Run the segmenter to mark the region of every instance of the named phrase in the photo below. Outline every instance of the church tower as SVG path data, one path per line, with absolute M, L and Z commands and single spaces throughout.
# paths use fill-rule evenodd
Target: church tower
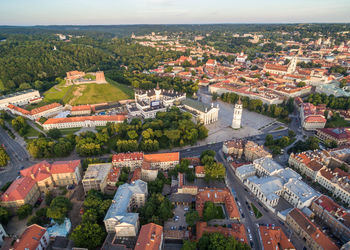
M 243 107 L 242 103 L 239 96 L 239 99 L 237 103 L 235 104 L 233 114 L 233 118 L 231 126 L 234 129 L 240 129 L 241 127 L 241 123 Z
M 157 83 L 157 85 L 155 89 L 156 100 L 160 100 L 161 90 L 159 86 L 159 83 Z

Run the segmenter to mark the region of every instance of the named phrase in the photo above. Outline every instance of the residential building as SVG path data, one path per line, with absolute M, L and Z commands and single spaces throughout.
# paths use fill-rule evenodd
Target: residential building
M 163 233 L 163 227 L 159 225 L 152 223 L 148 223 L 150 224 L 143 225 L 141 228 L 134 250 L 159 250 L 163 249 L 163 240 L 164 242 Z
M 91 115 L 92 109 L 90 105 L 81 105 L 77 106 L 72 106 L 70 113 L 73 117 L 74 116 Z
M 18 92 L 6 95 L 1 96 L 0 99 L 0 109 L 4 109 L 10 104 L 14 105 L 19 106 L 25 105 L 31 103 L 31 101 L 36 99 L 39 98 L 40 98 L 40 94 L 38 90 L 28 89 L 30 90 L 25 90 Z
M 234 140 L 225 141 L 223 144 L 222 151 L 226 154 L 232 155 L 236 158 L 239 159 L 242 157 L 244 148 L 245 141 L 241 139 L 232 139 Z
M 196 166 L 195 169 L 195 174 L 196 178 L 204 178 L 205 176 L 205 167 L 203 166 Z
M 101 115 L 97 116 L 79 116 L 75 117 L 55 118 L 50 118 L 46 121 L 43 124 L 44 131 L 45 130 L 49 130 L 55 128 L 61 129 L 68 128 L 88 127 L 105 126 L 110 122 L 111 123 L 122 123 L 127 117 L 124 115 Z
M 322 221 L 332 232 L 335 236 L 342 240 L 343 243 L 350 241 L 350 213 L 331 199 L 325 195 L 322 195 L 313 201 L 310 208 L 314 212 L 315 216 L 322 220 Z
M 219 110 L 219 106 L 214 107 L 213 102 L 211 105 L 203 103 L 203 102 L 191 99 L 185 99 L 181 102 L 182 104 L 181 110 L 188 112 L 192 115 L 194 122 L 199 122 L 204 124 L 205 125 L 213 123 L 217 121 L 218 119 Z
M 317 192 L 312 188 L 302 181 L 295 179 L 289 179 L 289 181 L 284 185 L 283 190 L 282 196 L 291 204 L 295 207 L 301 209 L 305 207 L 309 207 L 314 199 L 316 199 L 320 194 Z
M 144 156 L 143 152 L 133 152 L 131 153 L 124 153 L 114 154 L 112 157 L 112 162 L 113 166 L 124 167 L 129 167 L 132 172 L 135 168 L 142 166 Z
M 150 162 L 145 161 L 142 163 L 141 170 L 141 178 L 142 180 L 147 182 L 150 181 L 154 181 L 157 177 L 159 168 L 153 165 L 153 167 Z
M 189 194 L 194 196 L 198 194 L 198 186 L 194 185 L 185 185 L 185 181 L 184 174 L 179 172 L 178 175 L 177 192 L 179 194 Z
M 43 250 L 47 249 L 48 246 L 50 241 L 48 233 L 46 229 L 36 224 L 35 224 L 28 226 L 18 239 L 16 240 L 10 250 Z
M 117 183 L 120 175 L 121 169 L 122 168 L 118 167 L 112 166 L 108 174 L 107 179 L 107 185 L 115 187 Z
M 28 168 L 24 169 L 20 171 L 21 176 L 26 177 L 32 178 L 36 183 L 40 191 L 45 193 L 53 189 L 54 186 L 65 186 L 73 184 L 78 184 L 81 180 L 81 172 L 82 172 L 80 160 L 74 160 L 72 161 L 57 161 L 51 164 L 46 161 L 40 162 Z
M 294 250 L 296 249 L 285 234 L 284 233 L 280 227 L 259 226 L 259 230 L 258 231 L 261 244 L 263 250 L 275 250 L 279 249 L 288 250 Z
M 220 233 L 227 237 L 232 237 L 234 238 L 238 241 L 242 243 L 248 244 L 248 241 L 246 233 L 245 227 L 243 224 L 235 223 L 230 224 L 231 226 L 232 227 L 212 226 L 207 225 L 207 222 L 197 222 L 196 227 L 196 238 L 197 242 L 205 233 Z
M 350 143 L 350 129 L 348 128 L 324 128 L 322 129 L 317 129 L 316 134 L 317 137 L 321 140 L 325 142 L 328 141 L 335 141 L 339 147 L 340 146 Z
M 248 141 L 245 145 L 244 150 L 244 155 L 246 160 L 249 161 L 253 161 L 260 158 L 264 157 L 268 157 L 272 158 L 272 155 L 267 151 L 266 151 L 262 145 L 259 145 L 252 141 Z
M 108 176 L 112 167 L 112 163 L 99 163 L 97 164 L 89 164 L 82 181 L 83 186 L 85 194 L 86 193 L 92 189 L 104 191 L 107 185 L 107 182 Z
M 138 232 L 139 226 L 139 217 L 138 213 L 130 212 L 144 205 L 148 194 L 147 183 L 141 180 L 137 180 L 131 184 L 126 183 L 120 186 L 119 187 L 105 216 L 104 220 L 105 228 L 108 233 L 115 232 L 117 237 L 125 237 L 136 236 Z
M 198 193 L 196 196 L 196 209 L 198 212 L 200 217 L 202 217 L 203 213 L 204 207 L 205 202 L 210 201 L 214 203 L 225 204 L 225 206 L 227 213 L 228 218 L 232 219 L 236 219 L 239 220 L 240 216 L 236 203 L 232 195 L 228 189 L 226 188 L 222 189 L 214 188 L 206 188 Z
M 335 250 L 339 249 L 331 239 L 326 235 L 313 223 L 297 208 L 295 208 L 287 215 L 286 220 L 287 223 L 298 236 L 304 240 L 306 244 L 306 248 L 312 250 L 319 250 L 324 249 L 331 250 Z
M 23 116 L 31 120 L 35 120 L 41 117 L 43 117 L 47 118 L 52 117 L 60 113 L 64 110 L 64 108 L 61 104 L 57 103 L 53 103 L 51 104 L 50 104 L 33 109 L 30 111 L 27 110 L 19 107 L 12 104 L 9 104 L 6 109 L 13 113 L 13 114 Z
M 263 203 L 268 207 L 274 207 L 278 204 L 281 193 L 282 195 L 283 189 L 283 184 L 280 178 L 271 176 L 263 177 L 259 178 L 256 176 L 251 176 L 246 179 L 246 185 L 253 194 Z
M 324 110 L 321 110 L 317 107 L 310 103 L 302 103 L 301 105 L 300 116 L 302 127 L 306 130 L 313 130 L 320 129 L 324 128 L 327 121 L 325 117 L 324 116 Z
M 37 184 L 36 183 L 31 177 L 26 176 L 15 180 L 12 183 L 9 187 L 1 196 L 1 205 L 5 207 L 12 208 L 16 209 L 25 204 L 29 204 L 34 205 L 35 203 L 38 199 L 40 195 L 40 191 Z
M 248 177 L 255 176 L 256 172 L 256 170 L 253 165 L 254 164 L 247 164 L 249 165 L 244 165 L 237 168 L 235 172 L 236 175 L 243 183 Z
M 149 154 L 145 154 L 144 157 L 144 161 L 149 162 L 151 165 L 151 167 L 157 167 L 158 169 L 167 170 L 170 168 L 174 168 L 178 163 L 179 165 L 180 156 L 179 152 L 174 152 L 170 153 L 165 153 Z
M 284 168 L 270 157 L 263 157 L 253 161 L 253 165 L 255 168 L 258 176 L 268 176 L 272 175 L 278 171 L 282 170 Z
M 318 172 L 323 166 L 327 166 L 329 163 L 330 158 L 328 153 L 327 152 L 319 151 L 304 151 L 306 152 L 299 153 L 293 154 L 295 153 L 291 153 L 288 161 L 289 166 L 290 166 L 298 170 L 303 174 L 304 174 L 309 177 L 313 180 L 315 180 Z

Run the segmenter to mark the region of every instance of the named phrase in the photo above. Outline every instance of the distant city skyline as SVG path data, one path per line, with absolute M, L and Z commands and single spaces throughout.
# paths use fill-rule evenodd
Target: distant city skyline
M 241 1 L 233 0 L 218 0 L 214 1 L 204 0 L 133 0 L 126 1 L 114 0 L 0 0 L 0 25 L 106 25 L 131 24 L 195 24 L 218 23 L 288 23 L 329 22 L 350 22 L 350 0 L 345 0 L 262 0 Z

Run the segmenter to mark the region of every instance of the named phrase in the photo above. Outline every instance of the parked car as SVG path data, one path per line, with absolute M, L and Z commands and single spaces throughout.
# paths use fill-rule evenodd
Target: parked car
M 189 209 L 190 208 L 186 207 L 185 206 L 184 211 L 188 211 Z

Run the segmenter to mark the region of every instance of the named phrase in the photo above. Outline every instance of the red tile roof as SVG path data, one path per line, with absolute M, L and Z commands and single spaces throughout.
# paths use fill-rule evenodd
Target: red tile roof
M 51 173 L 53 174 L 70 173 L 74 173 L 76 169 L 76 168 L 80 166 L 80 160 L 74 160 L 70 161 L 57 161 L 51 164 Z
M 317 226 L 308 219 L 298 208 L 294 208 L 288 215 L 288 216 L 292 217 L 294 221 L 298 224 L 300 228 L 308 234 L 313 240 L 315 242 L 324 249 L 330 250 L 334 250 L 339 249 L 332 240 L 321 231 L 319 230 Z
M 46 111 L 52 109 L 62 106 L 61 104 L 57 103 L 53 103 L 51 104 L 50 104 L 40 107 L 34 109 L 30 111 L 31 115 L 33 115 L 38 114 Z
M 20 200 L 24 200 L 28 194 L 36 184 L 36 183 L 32 178 L 28 177 L 23 177 L 14 181 L 6 191 L 2 194 L 1 199 L 3 202 L 7 202 Z
M 28 111 L 24 109 L 11 104 L 10 103 L 7 107 L 10 109 L 12 109 L 25 115 L 30 115 L 30 111 Z
M 274 228 L 263 226 L 259 226 L 259 231 L 264 250 L 273 250 L 280 249 L 287 250 L 296 249 L 284 233 L 280 227 L 272 227 Z
M 124 153 L 114 154 L 112 157 L 112 162 L 119 162 L 128 161 L 143 160 L 143 152 L 133 152 L 131 153 Z
M 141 168 L 136 168 L 133 173 L 133 175 L 131 181 L 132 182 L 137 180 L 140 179 L 141 175 Z
M 309 115 L 311 116 L 307 116 L 304 121 L 308 123 L 326 123 L 327 121 L 323 116 L 317 115 Z
M 26 176 L 31 178 L 37 182 L 44 180 L 51 177 L 51 173 L 50 164 L 46 161 L 42 161 L 28 168 L 21 170 L 20 173 L 22 176 Z
M 324 128 L 322 129 L 318 129 L 322 132 L 336 139 L 337 140 L 350 140 L 350 130 L 346 128 Z
M 46 121 L 43 125 L 49 124 L 66 123 L 80 122 L 88 120 L 95 121 L 103 121 L 120 122 L 124 121 L 127 117 L 124 115 L 101 115 L 99 116 L 86 116 L 76 117 L 56 118 L 51 118 Z
M 89 105 L 81 105 L 77 106 L 72 106 L 71 112 L 72 111 L 78 111 L 91 110 L 91 106 Z
M 205 167 L 203 166 L 196 166 L 195 168 L 195 172 L 197 175 L 200 174 L 205 174 Z
M 197 222 L 196 227 L 196 233 L 197 235 L 196 240 L 198 240 L 202 237 L 204 233 L 213 233 L 217 232 L 222 234 L 227 237 L 229 236 L 234 237 L 237 241 L 242 242 L 247 244 L 248 242 L 246 233 L 245 228 L 243 224 L 233 223 L 231 224 L 233 228 L 227 228 L 220 226 L 216 227 L 212 226 L 208 226 L 206 222 Z
M 46 232 L 46 229 L 36 224 L 34 224 L 28 227 L 27 227 L 20 237 L 18 242 L 16 241 L 13 246 L 13 250 L 36 250 L 40 243 L 40 240 Z
M 143 225 L 141 228 L 134 250 L 159 250 L 162 243 L 163 237 L 162 238 L 163 231 L 163 227 L 159 225 L 152 223 L 148 223 L 150 224 Z
M 164 153 L 152 154 L 144 155 L 144 160 L 152 163 L 163 162 L 168 162 L 179 161 L 179 152 L 175 152 L 171 153 Z
M 108 175 L 107 180 L 111 182 L 117 182 L 119 177 L 121 168 L 119 167 L 112 167 Z
M 225 205 L 226 210 L 228 214 L 229 218 L 237 218 L 241 217 L 239 212 L 235 201 L 234 198 L 227 188 L 222 189 L 212 188 L 208 188 L 203 191 L 199 192 L 196 197 L 196 209 L 201 217 L 203 213 L 204 207 L 204 205 L 206 201 L 210 201 L 214 203 L 224 203 Z

